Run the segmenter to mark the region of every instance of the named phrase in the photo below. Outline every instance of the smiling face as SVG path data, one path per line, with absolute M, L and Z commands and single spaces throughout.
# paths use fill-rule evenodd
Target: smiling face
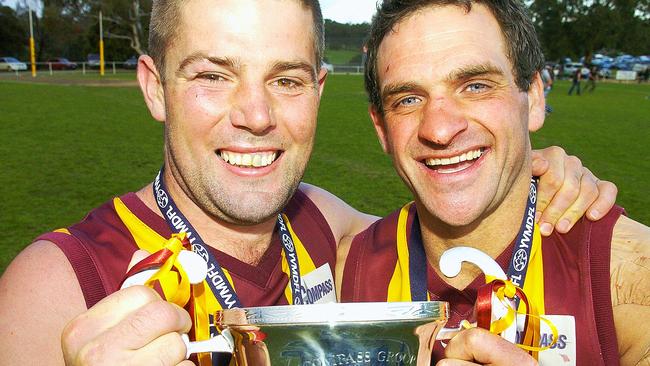
M 271 218 L 285 206 L 300 182 L 312 149 L 316 125 L 316 116 L 326 71 L 320 73 L 314 50 L 312 13 L 295 0 L 272 1 L 238 0 L 192 0 L 183 3 L 176 37 L 170 42 L 165 55 L 165 83 L 161 106 L 150 106 L 153 116 L 165 122 L 165 162 L 174 183 L 204 211 L 210 215 L 235 224 L 255 224 Z
M 526 190 L 530 175 L 530 144 L 527 130 L 539 128 L 543 122 L 543 100 L 540 104 L 540 79 L 536 77 L 528 92 L 523 92 L 517 87 L 499 25 L 488 9 L 475 3 L 470 12 L 459 6 L 432 6 L 416 12 L 399 23 L 382 41 L 378 50 L 378 65 L 379 86 L 384 113 L 371 108 L 371 115 L 384 149 L 391 154 L 398 173 L 414 194 L 419 209 L 424 208 L 430 215 L 450 226 L 462 226 L 477 222 L 501 206 L 514 185 Z

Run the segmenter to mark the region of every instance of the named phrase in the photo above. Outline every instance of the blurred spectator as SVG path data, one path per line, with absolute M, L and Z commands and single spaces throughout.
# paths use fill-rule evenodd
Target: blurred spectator
M 589 72 L 585 90 L 590 92 L 590 93 L 594 91 L 596 87 L 597 69 L 594 65 Z
M 572 76 L 572 84 L 569 90 L 568 95 L 572 95 L 572 93 L 575 87 L 577 89 L 577 93 L 578 97 L 581 94 L 580 83 L 582 76 L 581 70 L 580 69 L 576 69 Z
M 553 76 L 553 72 L 550 66 L 546 65 L 541 71 L 541 76 L 544 86 L 545 106 L 545 110 L 546 114 L 552 113 L 553 109 L 546 101 L 547 95 L 551 91 L 554 80 Z

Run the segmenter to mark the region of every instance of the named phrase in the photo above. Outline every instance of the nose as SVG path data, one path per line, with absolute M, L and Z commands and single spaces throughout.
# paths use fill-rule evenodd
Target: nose
M 468 124 L 467 120 L 459 106 L 452 100 L 448 98 L 443 98 L 434 100 L 426 106 L 422 118 L 418 132 L 418 138 L 434 144 L 444 146 L 450 144 L 454 139 L 457 136 L 468 128 Z
M 271 101 L 263 85 L 257 86 L 250 83 L 241 83 L 234 96 L 235 100 L 233 109 L 231 110 L 230 117 L 232 125 L 238 128 L 244 129 L 256 135 L 263 135 L 275 127 L 275 123 L 272 113 Z

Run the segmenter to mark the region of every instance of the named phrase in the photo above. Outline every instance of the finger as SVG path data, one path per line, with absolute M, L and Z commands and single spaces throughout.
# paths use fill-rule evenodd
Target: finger
M 81 364 L 95 365 L 104 364 L 154 365 L 176 365 L 185 361 L 185 346 L 179 334 L 175 333 L 170 333 L 161 336 L 153 340 L 144 347 L 137 349 L 118 349 L 109 340 L 103 339 L 99 339 L 85 346 L 75 361 Z
M 192 361 L 188 360 L 185 360 L 181 362 L 176 366 L 196 366 Z
M 567 233 L 574 225 L 574 224 L 584 216 L 591 204 L 595 202 L 598 196 L 597 178 L 586 168 L 584 168 L 584 173 L 581 179 L 579 193 L 577 198 L 573 203 L 560 217 L 555 226 L 556 230 L 561 233 Z
M 187 333 L 190 329 L 192 324 L 191 319 L 187 311 L 172 303 L 161 300 L 149 303 L 130 314 L 121 321 L 98 337 L 96 342 L 106 342 L 116 349 L 138 349 L 144 347 L 162 335 L 170 333 Z
M 599 193 L 598 197 L 594 203 L 587 209 L 587 217 L 593 221 L 598 220 L 605 216 L 615 204 L 618 191 L 617 186 L 611 182 L 607 181 L 598 181 L 597 185 Z
M 473 362 L 461 360 L 451 359 L 442 359 L 436 363 L 436 366 L 477 366 L 477 364 Z
M 129 288 L 115 292 L 103 299 L 90 309 L 75 318 L 66 325 L 62 333 L 62 344 L 65 353 L 74 354 L 78 352 L 82 346 L 88 343 L 94 339 L 99 335 L 119 323 L 120 321 L 147 304 L 156 301 L 161 301 L 159 296 L 154 290 L 141 286 L 134 286 Z
M 583 171 L 582 165 L 579 159 L 573 156 L 570 156 L 565 159 L 565 171 L 563 180 L 560 188 L 552 197 L 550 202 L 546 208 L 542 213 L 539 221 L 541 234 L 547 236 L 551 234 L 555 225 L 562 216 L 573 204 L 579 196 Z
M 551 147 L 538 151 L 534 151 L 534 155 L 537 154 L 538 158 L 533 159 L 533 168 L 532 175 L 540 177 L 539 182 L 536 207 L 537 208 L 536 219 L 537 223 L 546 209 L 555 194 L 562 186 L 565 170 L 564 166 L 565 162 L 565 153 L 563 149 L 556 147 Z
M 548 160 L 544 158 L 544 156 L 539 151 L 533 150 L 532 157 L 532 176 L 541 176 L 545 174 L 548 170 L 550 165 Z
M 475 362 L 480 364 L 499 365 L 535 365 L 535 360 L 522 350 L 499 336 L 480 328 L 473 328 L 461 332 L 451 340 L 445 350 L 445 358 Z
M 186 357 L 186 348 L 185 344 L 182 340 L 180 334 L 176 333 L 167 333 L 154 340 L 139 350 L 135 351 L 130 361 L 132 364 L 139 365 L 146 365 L 150 364 L 157 365 L 176 365 L 184 361 Z

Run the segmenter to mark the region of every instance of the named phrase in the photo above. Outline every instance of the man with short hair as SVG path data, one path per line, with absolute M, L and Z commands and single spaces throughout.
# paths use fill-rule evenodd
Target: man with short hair
M 311 301 L 302 294 L 324 282 L 332 282 L 336 246 L 341 237 L 359 232 L 377 218 L 357 212 L 327 192 L 300 182 L 314 142 L 317 111 L 327 72 L 320 68 L 323 43 L 320 9 L 317 1 L 206 0 L 154 1 L 151 31 L 152 56 L 140 56 L 137 75 L 146 103 L 153 117 L 164 124 L 164 166 L 154 181 L 137 192 L 117 197 L 91 212 L 83 221 L 40 237 L 14 260 L 0 280 L 0 327 L 3 359 L 12 364 L 162 364 L 188 364 L 180 334 L 190 332 L 198 340 L 210 337 L 208 314 L 225 307 L 297 304 Z M 208 279 L 198 285 L 195 293 L 205 295 L 204 302 L 196 302 L 195 320 L 184 309 L 165 301 L 154 291 L 139 285 L 119 291 L 120 283 L 137 248 L 152 252 L 162 249 L 171 233 L 185 230 L 195 252 L 208 261 Z M 561 213 L 552 216 L 572 221 L 576 211 L 609 207 L 613 197 L 611 185 L 597 185 L 605 190 L 605 195 L 594 203 L 596 187 L 589 172 L 569 170 L 564 180 L 563 153 L 559 165 L 550 174 L 559 176 L 558 185 L 547 190 L 551 208 Z M 200 354 L 197 361 L 200 365 L 212 364 L 211 354 Z M 316 301 L 335 301 L 332 290 Z M 569 158 L 566 166 L 575 167 L 574 159 Z M 570 192 L 582 188 L 582 195 Z
M 372 22 L 365 85 L 370 96 L 370 113 L 382 147 L 392 158 L 398 173 L 416 200 L 375 223 L 365 231 L 340 243 L 336 277 L 341 301 L 392 301 L 441 300 L 450 302 L 450 327 L 457 327 L 463 319 L 472 320 L 475 302 L 486 279 L 478 268 L 464 264 L 459 276 L 446 278 L 438 266 L 444 251 L 461 246 L 476 248 L 495 260 L 513 283 L 523 288 L 531 304 L 557 327 L 559 337 L 542 327 L 541 340 L 533 346 L 553 346 L 538 353 L 541 365 L 637 365 L 649 363 L 650 336 L 642 325 L 650 321 L 650 285 L 647 259 L 650 255 L 650 229 L 622 215 L 623 209 L 615 206 L 600 222 L 580 221 L 571 231 L 542 238 L 533 222 L 537 183 L 531 170 L 529 131 L 540 129 L 544 121 L 543 86 L 539 72 L 543 66 L 543 55 L 532 24 L 519 1 L 398 1 L 384 0 Z M 452 339 L 446 349 L 438 345 L 433 356 L 438 366 L 468 364 L 513 365 L 536 364 L 534 359 L 496 335 L 474 328 Z

